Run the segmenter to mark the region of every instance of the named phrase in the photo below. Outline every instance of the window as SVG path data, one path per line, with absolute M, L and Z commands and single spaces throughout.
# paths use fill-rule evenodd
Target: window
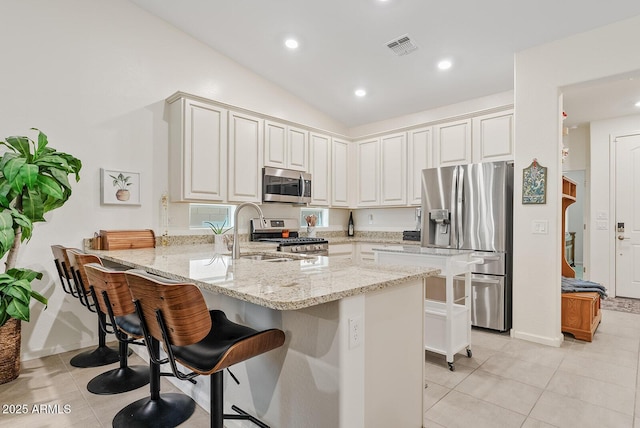
M 300 223 L 303 228 L 307 225 L 306 216 L 315 215 L 317 218 L 316 227 L 328 227 L 329 223 L 329 210 L 320 208 L 301 208 L 300 217 Z
M 190 228 L 209 228 L 209 225 L 205 222 L 209 222 L 218 227 L 222 227 L 226 228 L 233 227 L 233 217 L 236 206 L 230 205 L 204 204 L 190 204 L 189 212 L 190 224 Z

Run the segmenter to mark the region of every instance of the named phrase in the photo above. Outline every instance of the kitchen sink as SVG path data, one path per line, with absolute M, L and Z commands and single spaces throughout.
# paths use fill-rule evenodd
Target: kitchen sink
M 240 257 L 242 259 L 247 259 L 259 261 L 280 262 L 291 261 L 295 260 L 292 258 L 283 256 L 267 254 L 241 254 Z

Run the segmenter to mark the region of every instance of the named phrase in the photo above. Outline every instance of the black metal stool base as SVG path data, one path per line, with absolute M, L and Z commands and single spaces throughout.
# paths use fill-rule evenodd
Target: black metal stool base
M 142 399 L 130 404 L 121 410 L 114 418 L 112 424 L 114 428 L 139 428 L 146 427 L 150 428 L 161 427 L 175 427 L 187 420 L 195 412 L 195 401 L 186 395 L 177 393 L 160 394 L 160 398 L 153 400 L 149 397 Z
M 118 350 L 105 346 L 98 346 L 94 351 L 86 351 L 75 356 L 70 360 L 70 364 L 75 367 L 81 368 L 98 367 L 114 363 L 119 361 L 119 354 Z M 131 355 L 132 351 L 130 349 L 127 355 Z
M 92 379 L 87 385 L 88 391 L 95 394 L 103 395 L 116 394 L 131 391 L 148 384 L 150 379 L 148 366 L 129 366 L 127 367 L 114 369 L 101 374 Z

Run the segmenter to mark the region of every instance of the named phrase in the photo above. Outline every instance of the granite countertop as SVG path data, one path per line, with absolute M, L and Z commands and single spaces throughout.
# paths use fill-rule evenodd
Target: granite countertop
M 233 261 L 229 254 L 215 254 L 212 245 L 176 245 L 147 249 L 123 250 L 88 250 L 104 259 L 173 279 L 195 283 L 202 289 L 222 294 L 276 310 L 296 310 L 329 302 L 355 295 L 390 287 L 412 280 L 439 274 L 439 269 L 412 266 L 377 265 L 372 262 L 364 262 L 321 256 L 306 256 L 275 252 L 273 245 L 253 243 L 246 246 L 243 242 L 241 255 L 264 254 L 295 259 L 283 262 L 241 258 Z

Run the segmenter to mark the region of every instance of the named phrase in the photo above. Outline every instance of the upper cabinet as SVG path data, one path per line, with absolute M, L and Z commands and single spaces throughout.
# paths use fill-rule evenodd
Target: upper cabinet
M 349 154 L 350 150 L 350 143 L 346 141 L 334 138 L 332 141 L 332 180 L 331 205 L 335 207 L 348 207 L 350 203 L 349 193 L 350 183 L 349 175 L 350 158 Z
M 265 120 L 264 147 L 264 165 L 279 168 L 284 168 L 303 171 L 308 171 L 308 137 L 309 133 L 306 130 L 286 125 L 273 121 Z
M 185 201 L 205 201 L 218 202 L 226 200 L 227 160 L 227 110 L 217 106 L 185 98 L 181 97 L 168 99 L 170 117 L 169 128 L 170 196 L 172 201 L 180 202 Z
M 473 162 L 486 162 L 506 160 L 513 160 L 513 155 L 514 139 L 513 110 L 500 112 L 479 116 L 473 118 Z
M 453 122 L 445 123 L 434 126 L 434 148 L 435 166 L 448 166 L 472 163 L 472 143 L 471 134 L 472 132 L 471 119 L 466 119 Z
M 263 119 L 242 113 L 230 111 L 228 123 L 228 200 L 234 202 L 261 202 L 261 184 L 262 178 L 261 174 L 263 146 Z
M 311 154 L 310 159 L 310 171 L 312 178 L 312 194 L 311 205 L 322 206 L 328 206 L 330 203 L 331 164 L 330 150 L 331 148 L 331 140 L 329 136 L 311 132 L 309 144 Z
M 407 181 L 407 148 L 406 133 L 402 132 L 383 136 L 380 139 L 380 201 L 381 205 L 406 205 L 407 201 L 406 185 Z
M 407 166 L 408 170 L 407 177 L 407 197 L 409 205 L 421 205 L 421 170 L 433 167 L 432 156 L 433 151 L 432 130 L 431 126 L 417 129 L 410 130 L 407 135 L 408 145 Z
M 366 206 L 376 206 L 380 204 L 379 191 L 379 180 L 380 174 L 379 153 L 380 141 L 377 137 L 373 139 L 361 141 L 356 143 L 357 155 L 357 207 Z

